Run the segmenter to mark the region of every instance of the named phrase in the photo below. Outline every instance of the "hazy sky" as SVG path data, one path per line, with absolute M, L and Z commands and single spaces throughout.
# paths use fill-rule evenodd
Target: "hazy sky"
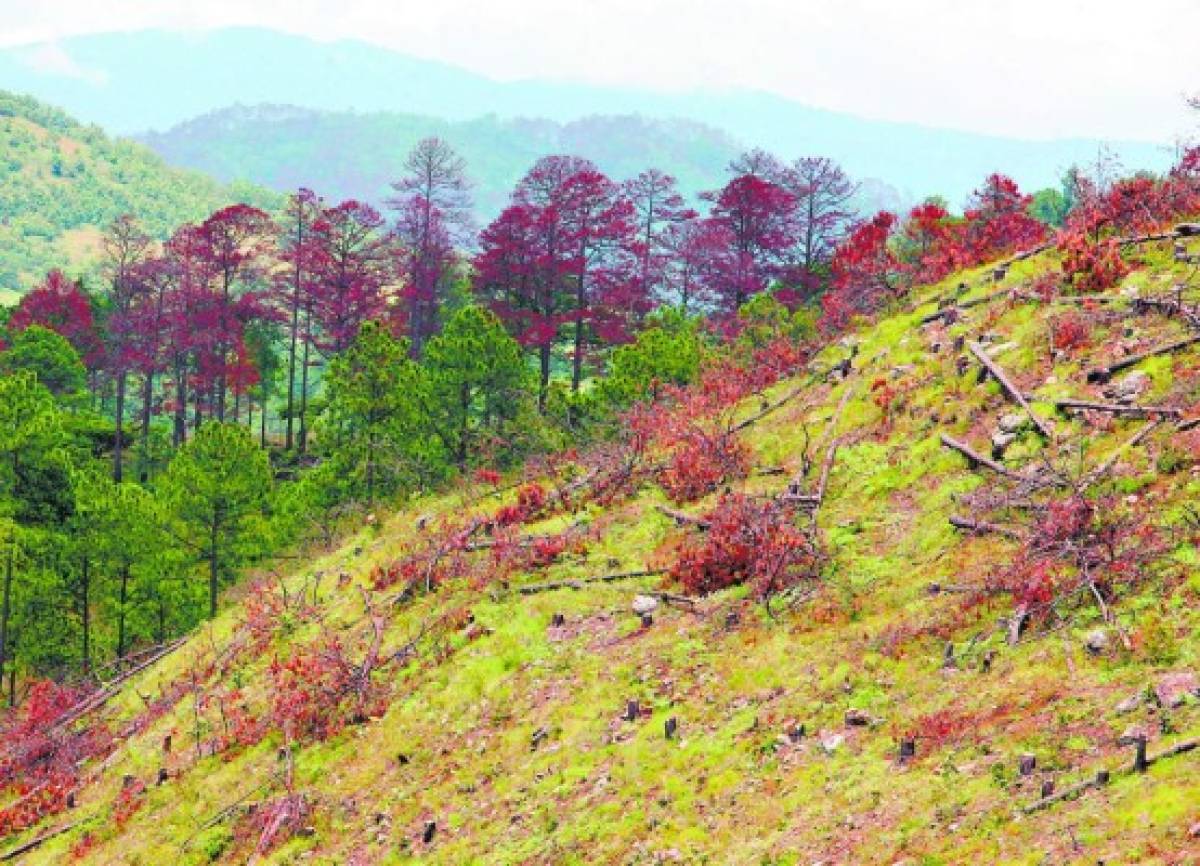
M 1184 94 L 1200 91 L 1200 0 L 669 0 L 188 0 L 0 0 L 0 44 L 18 44 L 89 32 L 157 27 L 192 29 L 241 24 L 267 26 L 324 39 L 351 37 L 458 65 L 500 79 L 535 77 L 676 89 L 697 86 L 740 86 L 767 90 L 814 105 L 868 116 L 1027 137 L 1082 136 L 1168 140 L 1196 126 L 1183 104 Z

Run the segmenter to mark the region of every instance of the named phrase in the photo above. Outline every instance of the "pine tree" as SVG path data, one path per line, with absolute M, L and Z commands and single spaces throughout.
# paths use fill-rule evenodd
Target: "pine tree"
M 266 452 L 257 447 L 246 429 L 238 424 L 209 421 L 173 457 L 162 479 L 162 489 L 178 526 L 177 535 L 208 567 L 208 605 L 210 618 L 216 614 L 217 597 L 222 581 L 231 577 L 235 569 L 256 553 L 256 528 L 262 521 L 272 487 L 272 473 Z

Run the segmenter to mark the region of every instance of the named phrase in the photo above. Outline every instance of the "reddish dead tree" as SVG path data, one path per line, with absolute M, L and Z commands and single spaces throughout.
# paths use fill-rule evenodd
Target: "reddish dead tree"
M 414 354 L 419 355 L 427 339 L 436 332 L 438 307 L 448 294 L 456 261 L 454 245 L 465 240 L 470 228 L 471 196 L 465 161 L 443 140 L 433 137 L 421 140 L 405 158 L 405 176 L 391 185 L 396 194 L 387 204 L 397 213 L 395 231 L 398 242 L 398 269 L 403 278 L 402 297 L 406 329 Z

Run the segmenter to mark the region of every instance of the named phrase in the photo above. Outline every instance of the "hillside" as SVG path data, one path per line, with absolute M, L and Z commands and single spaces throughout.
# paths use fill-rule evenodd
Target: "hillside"
M 740 147 L 762 147 L 788 157 L 815 155 L 835 157 L 855 178 L 884 178 L 912 200 L 936 191 L 958 205 L 982 177 L 1002 166 L 1027 190 L 1054 185 L 1068 165 L 1095 161 L 1099 142 L 1092 140 L 1026 141 L 868 119 L 812 107 L 767 93 L 747 90 L 699 90 L 674 93 L 539 80 L 499 82 L 465 70 L 351 40 L 322 42 L 274 31 L 251 28 L 226 28 L 197 33 L 148 31 L 80 36 L 53 43 L 0 49 L 0 84 L 65 107 L 77 116 L 123 134 L 164 129 L 233 104 L 285 104 L 332 111 L 395 112 L 463 123 L 492 115 L 504 120 L 534 117 L 564 124 L 594 115 L 638 115 L 655 120 L 683 119 L 712 127 L 736 138 Z M 1129 171 L 1165 169 L 1171 158 L 1164 142 L 1108 142 Z
M 449 142 L 467 161 L 472 174 L 477 212 L 490 219 L 502 208 L 513 185 L 540 156 L 570 152 L 590 159 L 613 178 L 633 177 L 648 165 L 663 166 L 679 180 L 683 193 L 693 195 L 720 184 L 726 167 L 740 152 L 738 145 L 723 133 L 695 122 L 654 120 L 637 117 L 593 117 L 562 124 L 543 120 L 501 119 L 493 115 L 469 121 L 444 121 L 433 117 L 401 114 L 318 111 L 288 106 L 234 107 L 211 113 L 164 131 L 141 136 L 142 141 L 172 164 L 196 169 L 224 181 L 247 180 L 284 192 L 307 185 L 331 200 L 354 198 L 382 205 L 391 193 L 390 183 L 403 175 L 404 158 L 421 138 L 434 135 Z
M 838 863 L 1188 863 L 1200 850 L 1195 741 L 1200 583 L 1194 575 L 1198 443 L 1176 419 L 1196 417 L 1196 345 L 1135 360 L 1192 332 L 1193 269 L 1174 258 L 1171 238 L 1129 247 L 1139 266 L 1118 289 L 1087 303 L 1038 294 L 1038 277 L 1059 267 L 1055 251 L 957 275 L 917 293 L 910 305 L 828 348 L 801 373 L 740 407 L 740 434 L 758 469 L 739 489 L 775 498 L 797 474 L 831 558 L 821 582 L 768 613 L 740 587 L 689 599 L 665 578 L 627 574 L 671 564 L 693 526 L 658 509 L 667 501 L 654 483 L 612 499 L 582 495 L 599 476 L 543 478 L 546 488 L 572 490 L 579 511 L 541 511 L 507 492 L 468 486 L 369 523 L 340 546 L 236 597 L 211 626 L 122 684 L 85 717 L 114 735 L 110 756 L 87 763 L 72 810 L 21 836 L 69 828 L 23 855 L 26 863 L 159 863 Z M 574 532 L 567 550 L 532 547 L 552 564 L 495 577 L 515 541 L 445 547 L 454 532 L 504 504 L 524 535 Z M 1104 590 L 1054 596 L 1055 576 L 1038 571 L 1033 589 L 1008 583 L 1014 568 L 1058 542 L 1085 550 L 1078 562 Z M 1032 421 L 995 380 L 980 383 L 982 357 L 1029 399 Z M 1081 316 L 1092 336 L 1050 346 L 1050 330 Z M 994 435 L 1004 455 L 971 464 L 942 437 L 986 453 Z M 1137 773 L 1123 735 L 1147 738 L 1150 766 Z M 665 593 L 645 623 L 630 610 L 636 594 Z M 338 681 L 358 700 L 322 705 L 323 689 Z M 1106 383 L 1088 372 L 1124 359 L 1129 364 Z M 1111 407 L 1072 414 L 1060 402 L 1071 398 Z M 1029 599 L 1023 616 L 1013 614 L 1018 590 Z M 700 516 L 715 505 L 715 496 L 687 510 Z M 1077 504 L 1096 503 L 1081 527 Z M 285 726 L 298 742 L 282 749 Z
M 96 259 L 101 230 L 117 217 L 130 212 L 137 215 L 149 233 L 162 238 L 182 222 L 201 219 L 217 207 L 239 200 L 270 207 L 278 200 L 272 193 L 245 185 L 226 187 L 197 173 L 170 167 L 144 146 L 128 140 L 109 138 L 99 127 L 82 125 L 63 113 L 27 97 L 0 91 L 0 137 L 5 155 L 0 163 L 0 289 L 10 293 L 28 288 L 51 267 L 66 267 L 74 273 Z

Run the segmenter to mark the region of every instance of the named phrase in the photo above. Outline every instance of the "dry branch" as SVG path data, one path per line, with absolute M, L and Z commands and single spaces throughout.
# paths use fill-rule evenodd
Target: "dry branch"
M 1116 373 L 1127 368 L 1134 366 L 1144 360 L 1160 355 L 1174 352 L 1200 342 L 1200 334 L 1186 337 L 1119 360 L 1105 367 L 1096 368 L 1087 372 L 1087 381 L 1095 383 L 1106 382 Z
M 710 521 L 663 505 L 659 505 L 655 507 L 659 512 L 672 519 L 677 525 L 692 525 L 702 529 L 708 529 L 711 525 Z
M 1180 410 L 1171 407 L 1159 406 L 1145 406 L 1105 403 L 1074 399 L 1061 399 L 1055 401 L 1056 407 L 1062 410 L 1075 411 L 1092 411 L 1103 412 L 1135 418 L 1148 418 L 1155 417 L 1178 418 L 1182 415 Z
M 1107 474 L 1123 453 L 1139 444 L 1162 423 L 1158 418 L 1150 421 L 1125 443 L 1117 448 L 1106 460 L 1085 477 L 1085 486 L 1090 486 Z
M 984 521 L 978 521 L 952 514 L 949 518 L 949 523 L 956 528 L 980 534 L 993 533 L 1016 539 L 1023 539 L 1024 535 L 1017 530 L 1003 525 Z
M 666 572 L 662 569 L 648 569 L 642 570 L 609 574 L 570 580 L 565 580 L 522 586 L 518 588 L 518 592 L 523 595 L 529 595 L 566 588 L 575 589 L 581 589 L 587 584 L 613 582 L 644 577 L 657 576 Z
M 940 437 L 943 445 L 959 452 L 965 456 L 971 466 L 981 465 L 1004 477 L 1017 481 L 1026 482 L 1034 480 L 1027 476 L 1013 471 L 986 456 L 975 451 L 966 444 L 953 438 L 946 433 L 942 433 Z
M 78 822 L 72 822 L 60 827 L 45 832 L 7 851 L 0 854 L 0 861 L 9 861 L 14 860 L 24 854 L 39 847 L 46 842 L 63 834 L 77 826 Z
M 981 345 L 974 341 L 968 341 L 966 345 L 969 350 L 991 375 L 996 379 L 1011 398 L 1022 407 L 1040 433 L 1047 439 L 1053 439 L 1053 434 L 1048 424 L 1039 416 L 1035 413 L 1023 394 L 1011 381 L 1004 372 L 987 353 Z

